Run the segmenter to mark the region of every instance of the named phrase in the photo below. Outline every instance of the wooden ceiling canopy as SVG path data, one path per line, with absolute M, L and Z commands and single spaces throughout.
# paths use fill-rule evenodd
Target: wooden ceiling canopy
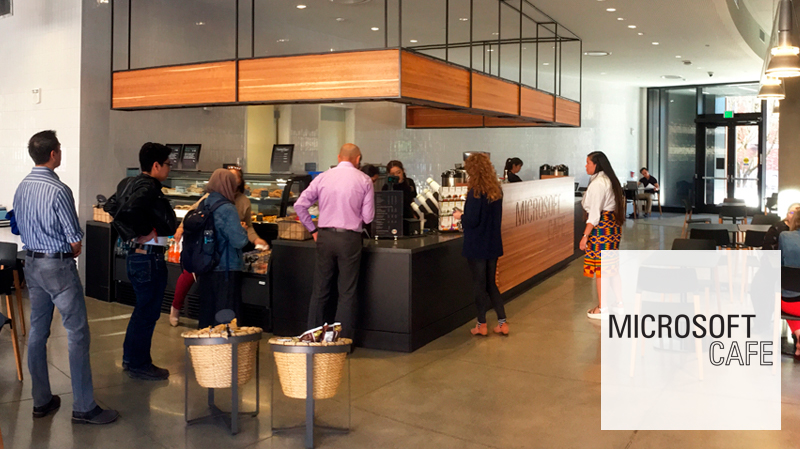
M 274 57 L 194 64 L 113 72 L 112 108 L 121 110 L 261 104 L 320 103 L 332 102 L 391 101 L 407 104 L 407 128 L 473 128 L 484 127 L 541 126 L 580 127 L 580 103 L 565 99 L 512 82 L 405 50 L 386 49 L 378 50 Z

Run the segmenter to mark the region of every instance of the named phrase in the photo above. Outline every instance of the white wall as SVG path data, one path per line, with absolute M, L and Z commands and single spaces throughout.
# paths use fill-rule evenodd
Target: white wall
M 393 159 L 402 160 L 409 176 L 419 183 L 431 176 L 438 181 L 442 173 L 462 160 L 462 152 L 476 150 L 489 151 L 496 170 L 501 174 L 506 158 L 519 157 L 525 162 L 520 175 L 525 180 L 538 179 L 539 166 L 545 164 L 565 164 L 582 185 L 589 183 L 584 168 L 586 155 L 593 151 L 602 151 L 607 154 L 619 178 L 624 181 L 632 170 L 637 173 L 643 162 L 641 147 L 643 125 L 641 111 L 641 92 L 640 88 L 593 82 L 584 86 L 582 107 L 583 121 L 581 128 L 533 128 L 425 130 L 405 129 L 404 118 L 406 112 L 402 105 L 383 102 L 357 104 L 355 108 L 355 143 L 362 149 L 364 163 L 385 163 Z M 318 134 L 319 123 L 314 114 L 319 105 L 292 105 L 292 137 L 296 147 L 294 170 L 302 170 L 304 162 L 317 162 Z
M 34 133 L 48 129 L 56 130 L 62 146 L 63 156 L 62 165 L 57 171 L 61 179 L 72 188 L 76 198 L 79 198 L 79 170 L 80 164 L 79 139 L 80 118 L 81 0 L 26 0 L 14 2 L 14 15 L 0 19 L 0 162 L 0 204 L 11 207 L 14 193 L 19 182 L 29 173 L 33 163 L 27 152 L 27 142 Z M 34 104 L 31 91 L 34 87 L 41 89 L 41 104 Z

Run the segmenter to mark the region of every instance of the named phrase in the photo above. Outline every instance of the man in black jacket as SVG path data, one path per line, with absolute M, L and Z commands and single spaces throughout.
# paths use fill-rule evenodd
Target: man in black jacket
M 136 177 L 123 179 L 117 187 L 117 192 L 108 201 L 104 209 L 114 217 L 113 225 L 128 249 L 127 262 L 127 273 L 136 295 L 136 305 L 130 319 L 125 338 L 122 366 L 131 378 L 146 380 L 166 380 L 169 376 L 168 370 L 153 365 L 150 352 L 153 332 L 161 313 L 161 306 L 167 282 L 167 271 L 165 257 L 167 236 L 173 235 L 177 227 L 177 219 L 170 204 L 161 191 L 161 183 L 167 179 L 171 167 L 169 157 L 171 149 L 163 145 L 149 142 L 142 146 L 139 155 L 140 165 L 143 173 Z

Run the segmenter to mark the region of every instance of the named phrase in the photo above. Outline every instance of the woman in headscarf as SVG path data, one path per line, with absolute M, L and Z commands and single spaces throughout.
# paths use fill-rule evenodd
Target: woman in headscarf
M 200 293 L 199 327 L 203 328 L 217 324 L 215 316 L 218 311 L 225 309 L 232 309 L 238 318 L 242 295 L 241 288 L 243 264 L 242 248 L 248 243 L 248 236 L 240 221 L 238 213 L 234 204 L 238 181 L 236 175 L 225 169 L 217 169 L 212 175 L 206 187 L 208 196 L 199 207 L 207 206 L 211 209 L 220 204 L 213 213 L 215 229 L 215 248 L 220 261 L 214 270 L 197 276 Z

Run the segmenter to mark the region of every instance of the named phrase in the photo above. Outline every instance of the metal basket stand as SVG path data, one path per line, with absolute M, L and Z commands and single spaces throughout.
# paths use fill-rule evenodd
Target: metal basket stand
M 239 412 L 239 392 L 238 377 L 239 373 L 238 360 L 238 344 L 254 341 L 259 341 L 262 337 L 262 333 L 240 336 L 234 336 L 226 338 L 185 338 L 185 419 L 188 426 L 201 422 L 218 418 L 222 418 L 230 428 L 231 435 L 236 435 L 239 431 L 238 421 L 240 416 L 247 416 L 254 417 L 258 416 L 260 409 L 260 389 L 259 385 L 260 375 L 260 352 L 257 348 L 255 377 L 256 385 L 256 409 L 251 412 Z M 224 345 L 232 345 L 231 386 L 231 412 L 226 412 L 221 410 L 216 406 L 214 398 L 215 392 L 213 388 L 208 388 L 208 405 L 211 413 L 205 416 L 189 419 L 189 380 L 191 363 L 189 350 L 190 346 Z
M 345 434 L 349 433 L 350 420 L 348 418 L 348 427 L 344 428 L 324 426 L 315 426 L 314 372 L 314 355 L 349 352 L 351 345 L 311 346 L 295 346 L 271 345 L 273 352 L 306 354 L 306 403 L 305 410 L 306 414 L 305 423 L 297 426 L 275 428 L 274 423 L 274 385 L 277 374 L 273 374 L 272 379 L 273 385 L 270 397 L 271 427 L 273 433 L 283 432 L 305 428 L 305 449 L 314 449 L 314 427 L 332 432 Z M 348 379 L 348 396 L 347 409 L 350 410 L 350 385 Z M 347 371 L 349 380 L 349 356 L 347 360 L 348 366 Z

